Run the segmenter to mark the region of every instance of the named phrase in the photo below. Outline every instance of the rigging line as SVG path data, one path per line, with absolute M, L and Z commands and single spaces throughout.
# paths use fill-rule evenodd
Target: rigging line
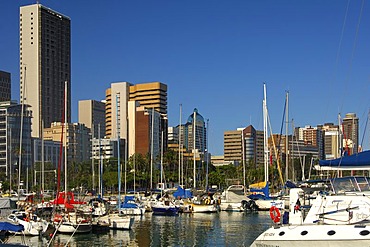
M 341 33 L 337 50 L 336 57 L 335 65 L 334 70 L 334 75 L 332 75 L 331 84 L 332 86 L 334 82 L 335 82 L 337 73 L 338 66 L 340 53 L 341 50 L 344 33 L 345 28 L 347 20 L 348 13 L 350 2 L 352 0 L 348 0 L 347 3 L 346 9 L 342 26 Z M 329 107 L 329 104 L 326 104 L 326 109 L 324 118 L 327 115 Z M 333 97 L 329 97 L 330 99 Z M 332 90 L 331 93 L 333 93 Z
M 364 0 L 362 0 L 362 2 L 360 12 L 358 19 L 356 30 L 355 37 L 352 49 L 350 61 L 349 65 L 349 69 L 346 82 L 345 83 L 344 87 L 345 91 L 346 91 L 348 84 L 349 80 L 350 82 L 351 71 L 352 73 L 353 61 L 355 52 L 357 45 L 358 35 L 361 21 L 364 5 Z M 343 94 L 342 99 L 342 104 L 340 109 L 342 110 L 345 96 Z

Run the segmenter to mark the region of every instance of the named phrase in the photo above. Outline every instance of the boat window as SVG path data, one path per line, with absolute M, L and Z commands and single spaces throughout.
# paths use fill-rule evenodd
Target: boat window
M 279 236 L 281 236 L 285 235 L 285 232 L 283 231 L 279 233 Z
M 307 235 L 308 232 L 306 231 L 302 231 L 301 234 L 302 236 Z
M 334 230 L 330 230 L 330 232 L 329 230 L 327 234 L 330 236 L 334 235 L 336 232 Z
M 369 234 L 370 232 L 368 230 L 364 230 L 360 232 L 361 237 L 362 236 L 365 236 Z

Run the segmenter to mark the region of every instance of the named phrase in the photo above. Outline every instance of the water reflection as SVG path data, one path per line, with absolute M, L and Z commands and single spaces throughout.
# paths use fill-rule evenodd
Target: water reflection
M 271 225 L 271 221 L 268 212 L 251 213 L 235 212 L 223 212 L 211 214 L 183 214 L 174 217 L 158 216 L 154 216 L 147 214 L 143 217 L 136 217 L 132 231 L 112 230 L 103 234 L 82 234 L 73 236 L 58 234 L 53 242 L 50 246 L 57 247 L 67 246 L 71 247 L 94 246 L 128 246 L 132 247 L 153 246 L 161 246 L 165 247 L 170 246 L 226 246 L 230 247 L 237 246 L 249 246 L 257 236 Z M 30 246 L 47 246 L 47 239 L 39 239 L 37 236 L 30 238 L 26 238 L 27 242 Z

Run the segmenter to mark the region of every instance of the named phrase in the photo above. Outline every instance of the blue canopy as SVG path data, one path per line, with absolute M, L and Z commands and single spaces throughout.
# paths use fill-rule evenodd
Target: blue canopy
M 22 232 L 24 230 L 24 226 L 22 225 L 16 225 L 9 222 L 0 222 L 0 231 L 7 231 L 18 232 Z
M 370 150 L 366 151 L 364 151 L 359 153 L 347 156 L 343 156 L 339 158 L 331 160 L 320 160 L 319 163 L 319 168 L 317 169 L 326 170 L 370 170 Z
M 191 193 L 190 189 L 185 189 L 180 186 L 178 186 L 176 191 L 173 194 L 174 197 L 177 198 L 190 198 L 192 197 L 192 193 Z

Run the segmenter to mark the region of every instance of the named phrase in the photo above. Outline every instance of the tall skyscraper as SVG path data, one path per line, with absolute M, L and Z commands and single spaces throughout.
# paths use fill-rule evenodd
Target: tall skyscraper
M 11 99 L 11 74 L 7 72 L 3 71 L 0 71 L 0 101 L 10 101 Z
M 52 122 L 60 122 L 62 118 L 65 101 L 65 82 L 67 82 L 67 121 L 70 122 L 71 111 L 71 49 L 70 18 L 46 7 L 39 4 L 32 5 L 22 6 L 20 12 L 20 98 L 22 102 L 31 106 L 31 110 L 33 114 L 32 125 L 32 137 L 40 137 L 42 130 L 42 121 L 45 127 L 50 127 Z

